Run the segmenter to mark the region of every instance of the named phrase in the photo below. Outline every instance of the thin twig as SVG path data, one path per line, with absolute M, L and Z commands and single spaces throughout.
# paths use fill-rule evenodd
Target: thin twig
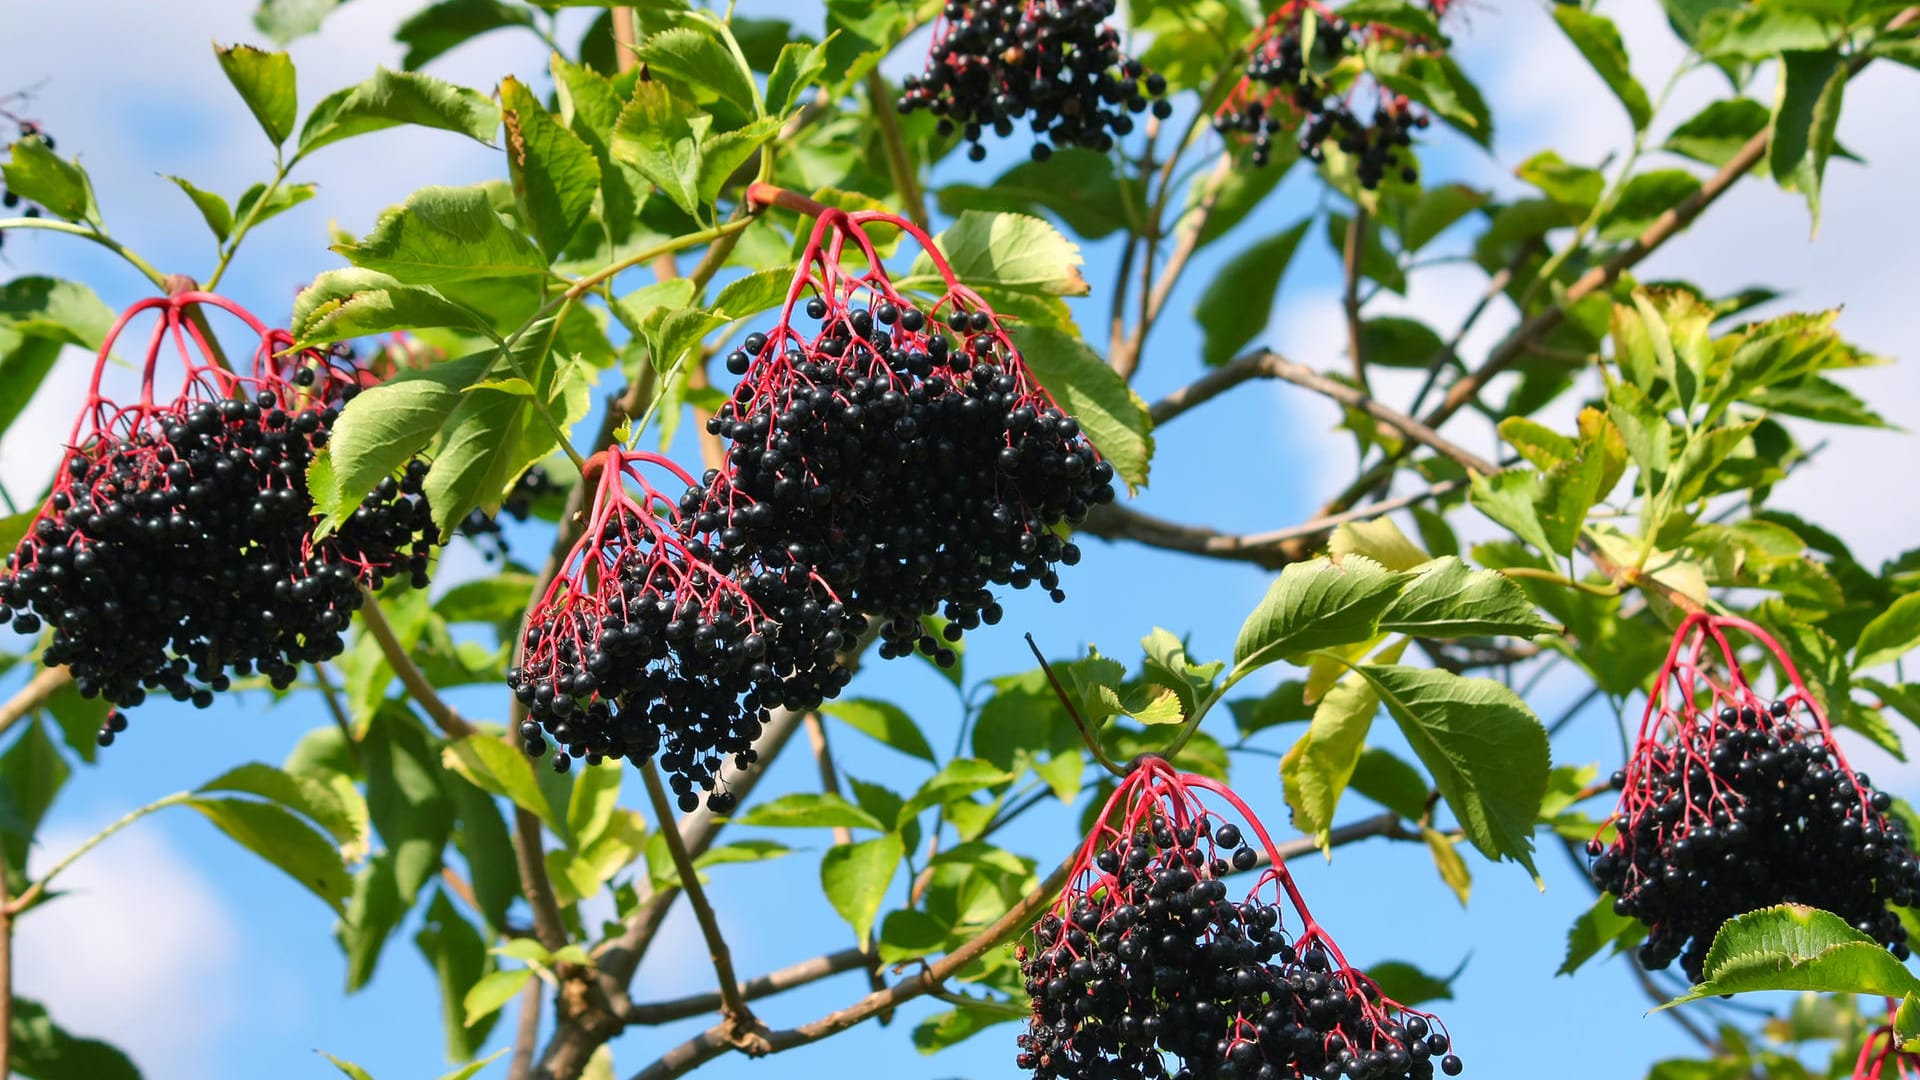
M 1080 531 L 1109 540 L 1124 540 L 1205 557 L 1252 563 L 1273 570 L 1308 558 L 1323 537 L 1341 524 L 1372 519 L 1452 492 L 1466 485 L 1462 480 L 1448 480 L 1396 498 L 1313 519 L 1287 528 L 1263 533 L 1238 535 L 1172 522 L 1113 503 L 1093 508 Z
M 540 819 L 531 811 L 516 805 L 513 844 L 525 896 L 532 911 L 536 938 L 550 953 L 564 948 L 568 939 L 556 896 L 546 869 Z
M 866 968 L 871 970 L 877 962 L 876 955 L 858 948 L 850 948 L 806 960 L 740 983 L 736 991 L 741 999 L 751 1001 L 796 988 L 839 974 Z M 662 1002 L 632 1005 L 620 1011 L 621 1020 L 630 1025 L 659 1025 L 711 1012 L 721 1007 L 723 997 L 716 991 Z
M 808 711 L 803 718 L 813 756 L 821 777 L 822 793 L 832 796 L 839 796 L 841 792 L 830 744 L 823 719 L 817 711 Z M 840 824 L 832 829 L 835 847 L 853 844 L 853 835 L 850 828 Z M 870 983 L 875 991 L 885 986 L 876 965 L 869 970 Z M 856 938 L 857 948 L 863 952 L 871 947 L 871 933 Z
M 311 664 L 317 685 L 320 689 L 326 707 L 341 733 L 349 753 L 357 765 L 362 763 L 362 751 L 353 733 L 353 725 L 340 700 L 336 689 L 324 668 L 324 662 L 316 661 Z
M 742 995 L 732 966 L 730 950 L 700 880 L 696 869 L 676 826 L 675 815 L 659 776 L 658 768 L 650 758 L 640 769 L 655 815 L 658 831 L 663 837 L 679 876 L 681 890 L 686 896 L 705 938 L 718 981 L 723 1021 L 732 1040 L 750 1037 L 757 1023 Z
M 543 1003 L 543 983 L 538 978 L 529 978 L 522 989 L 516 1027 L 516 1034 L 509 1062 L 508 1080 L 528 1080 L 531 1076 Z
M 1359 289 L 1361 278 L 1361 253 L 1370 217 L 1364 205 L 1357 205 L 1348 225 L 1343 248 L 1343 267 L 1344 273 L 1343 306 L 1345 316 L 1351 368 L 1355 384 L 1363 391 L 1369 390 L 1363 346 L 1363 326 L 1361 316 L 1361 299 Z
M 48 698 L 72 681 L 71 673 L 65 666 L 58 666 L 41 670 L 11 698 L 0 706 L 0 736 L 4 735 L 16 722 L 40 708 Z
M 377 596 L 369 590 L 363 590 L 364 602 L 361 608 L 363 621 L 408 694 L 449 738 L 458 739 L 475 733 L 475 729 L 443 700 L 418 667 L 398 639 L 380 607 Z

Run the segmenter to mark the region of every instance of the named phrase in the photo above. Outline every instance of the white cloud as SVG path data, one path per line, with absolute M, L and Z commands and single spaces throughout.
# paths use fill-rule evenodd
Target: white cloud
M 149 1076 L 202 1076 L 205 1050 L 240 1018 L 237 914 L 229 910 L 219 892 L 192 870 L 190 862 L 154 828 L 137 826 L 106 841 L 57 879 L 62 895 L 21 919 L 16 932 L 16 991 L 45 1004 L 54 1020 L 74 1034 L 101 1038 L 125 1050 Z M 36 876 L 86 838 L 90 831 L 59 828 L 41 837 L 30 864 Z

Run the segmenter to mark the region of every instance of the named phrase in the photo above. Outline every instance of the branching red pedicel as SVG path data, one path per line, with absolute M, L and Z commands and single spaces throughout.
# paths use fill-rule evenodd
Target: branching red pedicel
M 1335 78 L 1341 61 L 1374 52 L 1377 63 L 1400 63 L 1402 57 L 1439 53 L 1447 44 L 1387 24 L 1350 22 L 1317 0 L 1288 0 L 1268 18 L 1257 39 L 1245 73 L 1214 114 L 1214 125 L 1223 134 L 1248 138 L 1252 163 L 1262 167 L 1270 160 L 1273 137 L 1291 132 L 1302 154 L 1315 163 L 1324 159 L 1323 144 L 1330 140 L 1355 159 L 1356 175 L 1363 187 L 1376 188 L 1392 172 L 1405 182 L 1414 183 L 1418 175 L 1411 149 L 1413 132 L 1428 127 L 1430 118 L 1402 95 L 1372 79 L 1353 77 L 1342 87 Z M 1449 0 L 1432 0 L 1431 9 L 1437 19 L 1450 7 Z M 1363 123 L 1359 114 L 1370 97 L 1373 109 L 1372 121 Z M 1313 20 L 1313 35 L 1306 34 L 1307 20 Z
M 951 0 L 935 23 L 925 71 L 907 78 L 897 107 L 903 112 L 925 109 L 940 118 L 938 129 L 943 136 L 959 131 L 969 144 L 968 159 L 981 162 L 987 154 L 980 138 L 989 131 L 1003 138 L 1013 135 L 1016 121 L 1026 121 L 1035 137 L 1032 158 L 1045 162 L 1056 147 L 1080 146 L 1104 154 L 1134 129 L 1133 116 L 1150 109 L 1159 119 L 1171 116 L 1166 80 L 1123 53 L 1117 31 L 1105 22 L 1116 10 L 1115 0 Z
M 1148 756 L 1138 762 L 1108 801 L 1076 861 L 1067 890 L 1036 926 L 1033 942 L 1018 950 L 1034 1009 L 1017 1063 L 1044 1080 L 1106 1080 L 1113 1077 L 1261 1080 L 1431 1078 L 1436 1069 L 1453 1076 L 1463 1068 L 1440 1021 L 1385 997 L 1373 981 L 1354 969 L 1311 914 L 1268 833 L 1243 802 L 1223 785 Z M 1268 862 L 1239 901 L 1230 900 L 1229 874 L 1259 867 L 1260 855 L 1232 816 L 1206 806 L 1203 793 L 1223 799 L 1265 853 Z
M 1908 934 L 1890 905 L 1907 906 L 1920 898 L 1920 868 L 1905 824 L 1887 814 L 1893 800 L 1852 769 L 1833 736 L 1827 717 L 1778 642 L 1747 619 L 1698 613 L 1684 619 L 1650 693 L 1633 755 L 1612 782 L 1623 793 L 1607 830 L 1588 844 L 1594 884 L 1616 897 L 1615 912 L 1639 919 L 1650 931 L 1639 956 L 1649 968 L 1664 968 L 1679 957 L 1688 976 L 1698 983 L 1713 934 L 1732 916 L 1789 901 L 1834 912 L 1905 959 Z M 1782 692 L 1770 700 L 1753 689 L 1728 637 L 1729 630 L 1754 638 L 1783 676 Z
M 518 665 L 507 673 L 508 683 L 530 714 L 519 733 L 529 755 L 543 755 L 549 735 L 560 748 L 553 765 L 563 772 L 575 756 L 594 764 L 605 758 L 645 761 L 658 752 L 683 809 L 697 808 L 696 787 L 711 792 L 707 803 L 718 813 L 732 809 L 732 795 L 715 789 L 725 755 L 745 769 L 756 759 L 752 745 L 774 705 L 811 709 L 843 688 L 851 675 L 835 658 L 848 639 L 846 606 L 807 568 L 793 564 L 774 569 L 720 550 L 709 533 L 680 519 L 675 500 L 649 483 L 647 469 L 659 470 L 685 489 L 700 490 L 692 477 L 664 457 L 615 446 L 590 458 L 584 482 L 597 484 L 586 527 L 561 570 L 530 614 Z
M 71 668 L 80 693 L 123 707 L 137 706 L 154 690 L 205 707 L 238 676 L 262 674 L 280 689 L 292 684 L 298 664 L 337 656 L 361 591 L 404 572 L 423 585 L 434 534 L 430 512 L 418 493 L 425 464 L 416 462 L 405 481 L 388 480 L 330 537 L 315 539 L 313 504 L 305 486 L 308 466 L 361 377 L 323 352 L 290 352 L 291 335 L 267 327 L 233 302 L 202 292 L 185 292 L 135 303 L 114 323 L 96 359 L 91 383 L 48 497 L 0 575 L 0 621 L 30 634 L 46 622 L 54 631 L 42 662 Z M 114 347 L 132 322 L 151 313 L 155 324 L 143 350 L 139 400 L 123 406 L 102 395 L 102 379 Z M 229 371 L 205 328 L 210 312 L 237 318 L 256 345 L 245 373 Z M 116 711 L 100 735 L 106 745 L 126 722 Z M 159 392 L 177 376 L 179 390 L 169 399 Z
M 1901 1002 L 1896 998 L 1888 998 L 1886 1002 L 1888 1017 L 1886 1022 L 1873 1028 L 1864 1042 L 1854 1065 L 1852 1080 L 1910 1080 L 1920 1076 L 1920 1055 L 1901 1050 L 1902 1040 L 1895 1030 L 1894 1020 Z
M 1080 549 L 1052 531 L 1061 522 L 1078 523 L 1093 505 L 1113 499 L 1112 470 L 1026 366 L 1002 317 L 978 294 L 960 282 L 929 236 L 895 214 L 833 210 L 779 192 L 778 199 L 807 206 L 818 218 L 776 326 L 748 336 L 725 362 L 741 380 L 708 427 L 729 440 L 726 470 L 710 475 L 681 505 L 686 519 L 718 537 L 727 553 L 771 566 L 812 568 L 856 611 L 882 620 L 882 655 L 901 656 L 917 648 L 944 664 L 954 661 L 948 642 L 1002 614 L 989 585 L 1040 586 L 1062 600 L 1056 564 L 1078 562 Z M 941 278 L 941 293 L 916 302 L 896 289 L 868 232 L 873 228 L 902 229 L 921 244 Z M 947 618 L 943 642 L 922 626 L 923 615 Z

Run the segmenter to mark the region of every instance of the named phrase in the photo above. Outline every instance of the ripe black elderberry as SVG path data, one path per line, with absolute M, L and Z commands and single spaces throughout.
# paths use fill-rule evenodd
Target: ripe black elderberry
M 1887 814 L 1892 799 L 1850 768 L 1820 709 L 1777 642 L 1745 619 L 1695 614 L 1683 621 L 1649 698 L 1635 752 L 1614 782 L 1623 792 L 1610 825 L 1618 831 L 1609 845 L 1598 838 L 1588 844 L 1593 882 L 1616 897 L 1615 911 L 1642 920 L 1650 931 L 1639 955 L 1648 968 L 1664 968 L 1678 958 L 1690 978 L 1699 982 L 1708 947 L 1720 925 L 1733 916 L 1787 901 L 1831 910 L 1905 959 L 1909 935 L 1889 905 L 1908 906 L 1920 899 L 1920 867 L 1905 823 Z M 1771 702 L 1752 689 L 1725 634 L 1730 629 L 1750 635 L 1767 649 L 1791 685 Z M 1724 678 L 1709 672 L 1722 663 Z
M 484 559 L 490 563 L 508 557 L 509 549 L 499 518 L 504 515 L 518 522 L 526 522 L 532 514 L 535 502 L 557 490 L 557 486 L 543 466 L 534 465 L 521 474 L 512 490 L 503 501 L 498 514 L 490 516 L 477 507 L 456 527 L 457 534 L 471 541 L 479 548 Z
M 0 574 L 0 624 L 33 634 L 45 623 L 54 630 L 42 662 L 71 668 L 79 692 L 130 708 L 157 690 L 204 707 L 237 676 L 260 674 L 280 688 L 292 684 L 298 664 L 336 656 L 362 590 L 404 573 L 423 586 L 436 533 L 420 488 L 426 464 L 415 461 L 403 478 L 384 481 L 334 534 L 315 538 L 313 505 L 305 487 L 308 466 L 343 405 L 358 389 L 357 373 L 340 371 L 321 353 L 277 355 L 293 343 L 226 300 L 199 292 L 140 301 L 120 317 L 101 348 L 88 401 L 77 419 L 48 499 Z M 145 354 L 140 401 L 121 407 L 99 395 L 101 376 L 115 341 L 132 319 L 151 310 L 160 315 Z M 210 343 L 190 316 L 218 309 L 238 316 L 259 339 L 251 374 L 237 376 L 215 362 Z M 183 367 L 183 388 L 171 403 L 154 399 L 158 360 L 165 343 L 173 341 Z
M 936 24 L 925 72 L 907 78 L 897 107 L 905 113 L 924 108 L 940 118 L 939 129 L 944 136 L 958 129 L 969 144 L 970 160 L 984 159 L 983 135 L 1012 136 L 1017 122 L 1025 122 L 1036 138 L 1031 152 L 1036 160 L 1046 160 L 1056 147 L 1080 146 L 1103 152 L 1134 129 L 1133 116 L 1150 109 L 1157 118 L 1172 115 L 1164 80 L 1121 52 L 1118 33 L 1104 22 L 1115 12 L 1115 0 L 950 0 Z
M 680 505 L 684 522 L 715 534 L 726 552 L 772 566 L 809 566 L 853 609 L 881 619 L 884 657 L 920 651 L 947 664 L 963 631 L 998 621 L 1002 611 L 989 586 L 1037 584 L 1061 601 L 1057 565 L 1078 562 L 1080 550 L 1053 530 L 1060 522 L 1078 523 L 1093 505 L 1113 499 L 1113 471 L 1032 375 L 996 313 L 978 295 L 957 282 L 929 238 L 895 216 L 823 211 L 777 327 L 748 337 L 726 363 L 742 380 L 708 427 L 729 440 L 727 466 L 690 490 Z M 946 280 L 947 292 L 924 310 L 896 292 L 862 227 L 873 220 L 894 224 L 917 236 Z M 851 274 L 840 265 L 841 247 L 850 241 L 866 255 L 865 269 Z M 810 332 L 795 326 L 800 295 L 811 289 L 804 310 L 820 324 Z M 922 616 L 938 614 L 950 621 L 940 638 L 923 630 Z
M 21 195 L 0 185 L 0 209 L 10 212 L 6 216 L 16 213 L 26 218 L 39 218 L 42 214 L 42 207 L 23 200 Z M 51 151 L 54 147 L 54 140 L 37 124 L 32 121 L 19 119 L 0 106 L 0 120 L 13 121 L 21 139 L 37 138 Z M 1 106 L 10 98 L 21 96 L 16 94 L 0 99 Z M 4 244 L 5 234 L 0 231 L 0 244 Z
M 696 787 L 712 792 L 707 805 L 723 813 L 733 806 L 730 793 L 715 790 L 726 755 L 743 769 L 757 758 L 752 746 L 772 708 L 812 709 L 846 685 L 851 673 L 837 663 L 838 651 L 865 627 L 802 562 L 787 560 L 777 564 L 734 556 L 708 530 L 681 520 L 671 500 L 648 484 L 641 467 L 659 466 L 690 487 L 693 479 L 664 458 L 613 447 L 590 459 L 586 482 L 598 482 L 588 526 L 543 599 L 531 611 L 518 665 L 507 672 L 507 682 L 531 716 L 520 732 L 528 754 L 543 755 L 549 735 L 561 749 L 553 764 L 563 772 L 572 758 L 627 758 L 640 763 L 658 752 L 683 809 L 697 808 Z
M 1246 137 L 1255 166 L 1269 163 L 1274 136 L 1290 133 L 1303 155 L 1314 162 L 1324 161 L 1324 146 L 1331 141 L 1355 160 L 1356 177 L 1364 188 L 1377 188 L 1391 172 L 1408 183 L 1418 179 L 1411 148 L 1413 131 L 1429 126 L 1429 118 L 1412 106 L 1405 96 L 1374 85 L 1373 116 L 1364 122 L 1353 104 L 1358 95 L 1351 87 L 1335 88 L 1335 71 L 1343 61 L 1375 47 L 1408 52 L 1432 52 L 1442 45 L 1383 24 L 1350 23 L 1306 0 L 1293 0 L 1271 14 L 1254 47 L 1244 75 L 1214 115 L 1214 126 L 1225 135 Z M 1432 4 L 1437 16 L 1445 10 L 1446 0 Z M 1308 18 L 1312 18 L 1312 35 L 1307 34 Z
M 1231 792 L 1206 778 L 1178 773 L 1161 758 L 1144 758 L 1109 801 L 1080 855 L 1069 887 L 1018 953 L 1034 1012 L 1019 1040 L 1018 1065 L 1045 1080 L 1166 1080 L 1299 1080 L 1305 1078 L 1368 1080 L 1430 1080 L 1436 1071 L 1455 1076 L 1462 1066 L 1440 1021 L 1387 999 L 1370 979 L 1351 968 L 1331 939 L 1312 918 L 1264 828 Z M 1270 864 L 1240 901 L 1234 900 L 1224 875 L 1259 860 L 1236 826 L 1205 806 L 1196 795 L 1204 789 L 1229 801 L 1264 848 Z M 1299 921 L 1289 930 L 1288 908 Z

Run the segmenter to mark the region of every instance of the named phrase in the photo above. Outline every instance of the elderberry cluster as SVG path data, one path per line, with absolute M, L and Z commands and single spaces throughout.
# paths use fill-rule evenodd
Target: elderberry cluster
M 707 804 L 718 813 L 731 810 L 735 797 L 717 787 L 728 755 L 743 770 L 758 758 L 753 746 L 773 708 L 812 709 L 845 686 L 852 674 L 837 663 L 838 652 L 866 627 L 864 621 L 822 590 L 804 562 L 740 559 L 719 547 L 708 531 L 654 518 L 652 509 L 668 500 L 652 492 L 640 503 L 625 498 L 617 460 L 595 506 L 593 528 L 575 553 L 582 561 L 562 577 L 530 619 L 520 663 L 506 673 L 508 684 L 529 713 L 519 732 L 530 756 L 544 753 L 549 735 L 561 749 L 552 764 L 564 772 L 573 758 L 646 760 L 657 754 L 684 811 L 699 806 L 696 788 L 711 792 Z M 597 570 L 589 581 L 587 561 Z
M 1355 159 L 1356 177 L 1364 188 L 1375 189 L 1393 172 L 1410 184 L 1418 175 L 1410 150 L 1414 130 L 1427 128 L 1430 119 L 1413 108 L 1403 96 L 1380 90 L 1371 121 L 1363 121 L 1346 93 L 1336 91 L 1323 74 L 1345 57 L 1359 52 L 1363 45 L 1363 30 L 1337 17 L 1318 20 L 1310 46 L 1297 12 L 1289 16 L 1276 15 L 1247 64 L 1244 79 L 1213 118 L 1217 131 L 1248 137 L 1251 162 L 1262 167 L 1270 161 L 1274 138 L 1290 130 L 1303 156 L 1314 162 L 1324 161 L 1324 146 L 1330 141 Z
M 293 389 L 259 391 L 253 397 L 187 402 L 152 414 L 126 431 L 99 434 L 69 452 L 45 507 L 0 574 L 0 622 L 26 634 L 53 627 L 43 662 L 71 668 L 78 691 L 124 708 L 138 705 L 153 691 L 206 708 L 235 676 L 263 675 L 278 689 L 292 684 L 299 664 L 335 657 L 362 591 L 403 572 L 423 586 L 436 531 L 421 489 L 426 463 L 415 461 L 401 480 L 384 480 L 330 537 L 312 539 L 313 503 L 304 486 L 308 466 L 355 387 L 348 385 L 333 399 L 296 403 Z M 314 383 L 311 369 L 298 382 Z
M 477 507 L 456 527 L 456 534 L 476 544 L 486 562 L 494 562 L 506 558 L 510 551 L 498 517 L 505 516 L 519 522 L 526 522 L 532 514 L 535 502 L 559 489 L 543 466 L 534 465 L 521 474 L 514 487 L 503 501 L 498 514 L 490 516 Z
M 1031 155 L 1045 161 L 1056 147 L 1078 146 L 1104 152 L 1134 129 L 1133 116 L 1150 109 L 1157 118 L 1172 115 L 1164 78 L 1122 53 L 1117 32 L 1104 22 L 1115 12 L 1115 0 L 950 0 L 936 29 L 925 72 L 907 78 L 897 107 L 904 113 L 924 108 L 939 118 L 939 134 L 950 135 L 958 128 L 969 144 L 969 159 L 979 162 L 986 154 L 980 140 L 988 130 L 1003 138 L 1013 135 L 1016 121 L 1026 121 L 1036 138 Z
M 686 521 L 714 533 L 731 556 L 808 565 L 848 606 L 882 621 L 882 656 L 904 656 L 918 649 L 945 666 L 964 631 L 1000 620 L 1002 609 L 989 586 L 1039 586 L 1063 601 L 1056 565 L 1078 563 L 1081 551 L 1052 530 L 1061 521 L 1078 524 L 1093 505 L 1113 499 L 1113 470 L 1083 437 L 1077 424 L 1023 377 L 1021 363 L 989 312 L 954 310 L 941 325 L 919 310 L 884 301 L 866 309 L 834 311 L 816 296 L 806 311 L 825 325 L 810 342 L 797 338 L 782 352 L 765 334 L 753 334 L 727 360 L 730 372 L 749 375 L 708 425 L 729 441 L 727 467 L 688 492 L 680 505 Z M 922 615 L 945 617 L 942 640 L 925 630 Z
M 1907 931 L 1889 905 L 1908 906 L 1920 900 L 1920 871 L 1910 835 L 1900 819 L 1887 816 L 1892 798 L 1846 767 L 1822 733 L 1792 721 L 1793 702 L 1779 699 L 1766 708 L 1729 706 L 1701 719 L 1674 745 L 1649 745 L 1612 782 L 1626 794 L 1618 839 L 1610 846 L 1589 842 L 1592 881 L 1615 898 L 1615 912 L 1641 920 L 1650 930 L 1639 956 L 1649 968 L 1664 968 L 1677 959 L 1696 983 L 1702 978 L 1705 955 L 1719 926 L 1736 915 L 1788 901 L 1833 911 L 1904 959 L 1909 951 Z
M 1018 1065 L 1044 1080 L 1227 1080 L 1337 1080 L 1430 1080 L 1437 1068 L 1450 1077 L 1463 1070 L 1447 1036 L 1429 1016 L 1403 1009 L 1382 996 L 1372 982 L 1348 969 L 1318 939 L 1289 940 L 1279 907 L 1254 896 L 1231 901 L 1225 875 L 1257 866 L 1258 857 L 1231 822 L 1214 827 L 1206 817 L 1177 828 L 1161 817 L 1140 826 L 1094 857 L 1104 887 L 1070 896 L 1070 908 L 1041 918 L 1033 945 L 1018 952 L 1034 1012 L 1019 1042 Z

